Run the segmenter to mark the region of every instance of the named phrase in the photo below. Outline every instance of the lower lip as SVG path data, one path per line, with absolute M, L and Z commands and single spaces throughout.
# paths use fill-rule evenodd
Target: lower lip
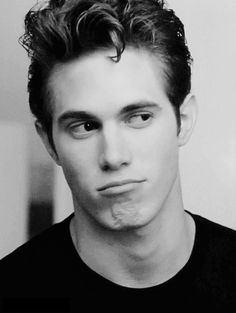
M 136 190 L 137 186 L 141 184 L 139 183 L 129 183 L 127 184 L 126 184 L 118 186 L 114 186 L 103 190 L 99 192 L 102 196 L 111 196 L 122 195 L 122 194 L 131 192 Z

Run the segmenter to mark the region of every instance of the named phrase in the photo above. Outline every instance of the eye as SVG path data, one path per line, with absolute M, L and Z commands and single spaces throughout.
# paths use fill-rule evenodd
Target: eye
M 90 136 L 99 129 L 100 126 L 98 122 L 94 121 L 86 121 L 82 122 L 79 122 L 73 123 L 69 126 L 69 130 L 72 135 L 77 138 L 81 139 L 86 138 Z
M 134 114 L 128 118 L 127 123 L 132 127 L 137 128 L 141 128 L 145 127 L 149 125 L 154 115 L 148 112 L 141 113 L 143 112 Z

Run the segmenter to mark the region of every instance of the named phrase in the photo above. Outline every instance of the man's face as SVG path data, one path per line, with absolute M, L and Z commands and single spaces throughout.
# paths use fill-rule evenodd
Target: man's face
M 118 63 L 114 62 L 108 57 L 114 55 L 114 51 L 102 51 L 87 55 L 74 61 L 57 67 L 51 77 L 50 84 L 54 97 L 53 112 L 53 137 L 57 153 L 57 161 L 62 167 L 66 178 L 72 192 L 75 205 L 75 210 L 79 210 L 80 215 L 110 229 L 118 230 L 141 227 L 156 219 L 160 211 L 168 202 L 173 195 L 178 174 L 178 148 L 177 125 L 173 109 L 166 95 L 162 63 L 145 51 L 132 49 L 126 49 Z

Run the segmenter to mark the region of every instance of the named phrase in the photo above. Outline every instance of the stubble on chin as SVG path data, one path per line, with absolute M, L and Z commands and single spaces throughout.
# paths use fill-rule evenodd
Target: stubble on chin
M 137 205 L 129 203 L 116 203 L 112 205 L 111 209 L 111 213 L 114 224 L 117 228 L 131 228 L 137 225 L 139 218 L 139 211 Z

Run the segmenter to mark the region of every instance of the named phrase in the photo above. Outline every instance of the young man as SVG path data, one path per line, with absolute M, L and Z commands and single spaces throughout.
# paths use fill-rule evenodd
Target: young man
M 3 287 L 3 306 L 26 304 L 27 300 L 32 299 L 31 310 L 39 306 L 63 307 L 80 312 L 84 303 L 91 309 L 103 309 L 129 305 L 135 310 L 144 304 L 148 312 L 154 308 L 168 312 L 179 309 L 183 312 L 236 312 L 236 270 L 235 266 L 236 244 L 235 232 L 184 210 L 178 166 L 178 149 L 189 141 L 196 117 L 196 106 L 194 97 L 191 93 L 191 57 L 187 47 L 182 23 L 162 1 L 152 0 L 97 0 L 51 0 L 42 7 L 30 11 L 26 17 L 26 32 L 21 41 L 32 59 L 29 74 L 29 100 L 31 109 L 36 118 L 36 128 L 50 155 L 63 170 L 72 194 L 75 213 L 16 250 L 1 261 L 1 283 Z

